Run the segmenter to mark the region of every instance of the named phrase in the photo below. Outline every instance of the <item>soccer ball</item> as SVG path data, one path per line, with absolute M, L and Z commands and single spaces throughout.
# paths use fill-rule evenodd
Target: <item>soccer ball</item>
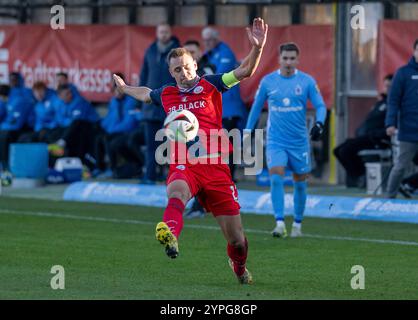
M 0 173 L 0 181 L 3 187 L 4 186 L 10 186 L 12 183 L 13 177 L 11 173 L 7 171 L 4 171 Z
M 185 143 L 193 140 L 196 136 L 198 132 L 199 126 L 198 120 L 195 115 L 191 112 L 187 110 L 172 111 L 167 117 L 164 122 L 164 127 L 166 130 L 166 134 L 169 139 L 173 141 L 181 142 Z

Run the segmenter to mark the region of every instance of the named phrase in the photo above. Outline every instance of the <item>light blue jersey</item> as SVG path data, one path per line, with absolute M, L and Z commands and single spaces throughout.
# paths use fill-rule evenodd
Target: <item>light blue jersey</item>
M 310 154 L 309 139 L 306 121 L 307 99 L 311 101 L 316 110 L 316 120 L 324 124 L 326 113 L 326 107 L 315 80 L 309 75 L 298 70 L 290 77 L 285 77 L 280 74 L 280 69 L 263 77 L 258 90 L 245 128 L 253 130 L 266 100 L 268 104 L 267 141 L 266 151 L 267 157 L 267 165 L 269 169 L 276 167 L 287 167 L 295 173 L 302 175 L 310 172 Z M 271 197 L 277 225 L 272 235 L 286 236 L 284 225 L 284 189 L 283 176 L 274 172 L 270 174 Z M 294 227 L 300 228 L 304 213 L 307 195 L 307 181 L 294 181 Z
M 266 99 L 268 103 L 267 144 L 281 145 L 285 147 L 292 146 L 305 146 L 309 143 L 308 132 L 306 125 L 306 121 L 307 99 L 311 101 L 316 110 L 316 120 L 323 124 L 326 116 L 326 107 L 315 80 L 309 75 L 297 69 L 294 75 L 287 77 L 281 76 L 280 69 L 267 75 L 262 79 L 255 97 L 247 123 L 246 129 L 254 129 Z

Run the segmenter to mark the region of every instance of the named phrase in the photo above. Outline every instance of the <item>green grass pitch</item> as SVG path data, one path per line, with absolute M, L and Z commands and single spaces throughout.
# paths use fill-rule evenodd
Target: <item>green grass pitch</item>
M 305 238 L 291 239 L 274 239 L 269 233 L 273 226 L 273 217 L 244 214 L 243 221 L 249 243 L 248 267 L 253 274 L 255 283 L 251 286 L 240 286 L 227 264 L 226 245 L 214 218 L 210 215 L 201 219 L 187 220 L 179 241 L 181 255 L 173 260 L 167 258 L 162 247 L 155 239 L 154 232 L 156 223 L 162 219 L 162 209 L 142 207 L 25 199 L 8 197 L 1 197 L 0 205 L 0 299 L 359 299 L 418 299 L 418 226 L 410 224 L 307 218 L 304 223 Z M 55 265 L 62 265 L 65 271 L 65 290 L 51 290 L 51 268 Z M 350 285 L 352 277 L 351 268 L 355 265 L 362 265 L 365 271 L 365 289 L 353 290 Z M 289 230 L 291 220 L 286 220 Z

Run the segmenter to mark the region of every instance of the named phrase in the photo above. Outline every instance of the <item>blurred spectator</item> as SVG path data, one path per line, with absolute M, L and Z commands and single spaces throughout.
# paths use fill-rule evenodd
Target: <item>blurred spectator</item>
M 31 89 L 24 86 L 24 79 L 22 75 L 18 72 L 12 72 L 9 74 L 10 92 L 9 98 L 13 99 L 17 97 L 25 99 L 29 108 L 29 113 L 25 125 L 31 128 L 33 128 L 35 120 L 34 110 L 33 108 L 35 103 L 35 99 L 31 90 Z
M 388 100 L 388 109 L 385 122 L 386 126 L 386 131 L 389 136 L 394 136 L 398 130 L 397 138 L 399 141 L 399 154 L 390 173 L 387 188 L 387 196 L 391 198 L 395 198 L 405 171 L 411 162 L 418 149 L 418 81 L 417 77 L 418 73 L 418 39 L 416 39 L 413 48 L 413 55 L 409 61 L 408 64 L 398 69 L 394 77 Z
M 109 159 L 110 171 L 106 172 L 107 176 L 111 177 L 117 166 L 117 157 L 122 145 L 126 144 L 127 134 L 132 131 L 137 127 L 136 109 L 137 105 L 137 101 L 133 98 L 118 91 L 115 85 L 113 87 L 113 96 L 109 103 L 107 116 L 101 121 L 102 132 L 97 136 L 95 146 L 95 155 L 97 170 L 92 174 L 95 176 L 104 174 L 107 168 L 105 161 L 106 157 Z M 124 75 L 120 73 L 115 73 L 118 75 L 124 80 Z M 128 159 L 131 154 L 128 153 Z
M 197 40 L 189 40 L 184 43 L 183 47 L 189 51 L 194 59 L 197 63 L 198 67 L 197 74 L 200 76 L 211 74 L 215 73 L 216 69 L 214 65 L 210 63 L 207 55 L 203 55 L 203 53 L 201 49 L 200 44 Z
M 26 132 L 30 131 L 27 125 L 28 117 L 32 107 L 28 99 L 19 95 L 10 96 L 11 92 L 10 86 L 6 85 L 0 85 L 0 162 L 3 169 L 7 169 L 8 165 L 9 145 L 18 140 L 19 136 Z
M 140 74 L 140 81 L 139 85 L 148 87 L 152 89 L 156 89 L 174 81 L 170 74 L 166 60 L 167 55 L 171 49 L 176 48 L 180 46 L 178 39 L 172 35 L 170 26 L 166 24 L 159 24 L 156 29 L 156 41 L 152 43 L 150 47 L 146 50 L 142 67 Z M 154 104 L 142 104 L 142 111 L 145 123 L 145 140 L 147 148 L 146 159 L 146 169 L 144 183 L 155 183 L 157 177 L 156 172 L 155 152 L 159 144 L 155 139 L 155 135 L 158 130 L 162 128 L 163 123 L 166 116 L 163 108 L 156 107 Z
M 18 72 L 13 72 L 9 74 L 10 92 L 10 98 L 14 98 L 15 96 L 24 97 L 25 97 L 31 101 L 34 102 L 34 97 L 31 90 L 28 88 L 24 86 L 24 80 L 22 75 Z
M 387 109 L 387 94 L 389 91 L 393 75 L 387 75 L 384 79 L 384 86 L 383 91 L 380 95 L 377 102 L 368 114 L 365 120 L 356 131 L 356 137 L 348 139 L 334 149 L 334 154 L 346 171 L 347 181 L 347 187 L 362 187 L 360 180 L 361 181 L 366 181 L 359 178 L 365 176 L 365 166 L 361 158 L 358 154 L 360 151 L 368 149 L 387 149 L 390 145 L 390 138 L 386 135 L 385 124 L 385 120 Z
M 77 88 L 74 84 L 70 83 L 68 78 L 68 74 L 63 72 L 58 72 L 56 75 L 56 88 L 57 88 L 63 85 L 68 85 L 70 88 L 74 96 L 79 95 L 79 92 Z
M 207 27 L 202 30 L 202 38 L 206 52 L 205 53 L 208 57 L 210 63 L 214 65 L 216 69 L 216 73 L 225 73 L 230 71 L 237 67 L 238 63 L 234 54 L 227 44 L 226 44 L 220 40 L 219 32 L 211 27 Z M 223 127 L 228 131 L 236 128 L 241 129 L 245 126 L 247 115 L 247 111 L 240 95 L 239 84 L 222 94 L 223 104 Z M 234 179 L 235 164 L 233 166 L 233 158 L 231 153 L 229 161 L 229 165 L 232 177 Z
M 19 142 L 40 142 L 51 143 L 55 141 L 59 138 L 59 132 L 58 123 L 56 117 L 56 105 L 58 97 L 56 95 L 55 91 L 47 87 L 44 82 L 38 81 L 33 86 L 32 91 L 36 101 L 34 108 L 35 121 L 34 128 L 35 133 L 28 133 L 23 135 L 19 138 Z
M 59 127 L 59 138 L 55 143 L 50 145 L 49 149 L 52 155 L 58 156 L 65 155 L 71 157 L 77 157 L 81 159 L 85 165 L 92 169 L 93 165 L 85 156 L 93 154 L 95 137 L 97 131 L 96 124 L 99 119 L 99 116 L 89 102 L 79 95 L 73 95 L 71 88 L 67 83 L 58 87 L 57 92 L 59 99 L 56 105 L 56 120 Z

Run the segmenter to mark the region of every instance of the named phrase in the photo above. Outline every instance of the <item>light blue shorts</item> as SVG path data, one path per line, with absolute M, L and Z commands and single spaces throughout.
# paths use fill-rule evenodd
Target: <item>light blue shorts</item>
M 310 172 L 311 170 L 310 149 L 309 145 L 302 147 L 291 148 L 283 146 L 271 145 L 267 145 L 266 148 L 267 161 L 267 165 L 269 169 L 276 166 L 287 167 L 294 173 L 299 174 L 305 174 Z

